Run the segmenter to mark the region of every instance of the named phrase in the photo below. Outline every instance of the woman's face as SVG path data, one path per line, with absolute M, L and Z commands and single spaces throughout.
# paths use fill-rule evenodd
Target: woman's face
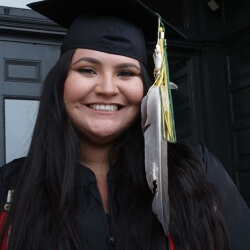
M 138 114 L 140 108 L 140 104 L 143 96 L 143 83 L 141 77 L 140 63 L 136 60 L 128 57 L 91 50 L 85 49 L 77 49 L 73 56 L 68 74 L 65 82 L 64 91 L 64 101 L 67 113 L 73 124 L 83 138 L 96 143 L 104 143 L 111 142 L 121 134 L 133 121 Z

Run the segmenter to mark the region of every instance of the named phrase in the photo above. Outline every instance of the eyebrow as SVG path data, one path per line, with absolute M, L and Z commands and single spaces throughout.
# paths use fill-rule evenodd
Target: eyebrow
M 130 67 L 138 69 L 140 72 L 140 66 L 139 68 L 136 64 L 132 63 L 121 63 L 117 65 L 117 68 L 130 68 Z
M 100 61 L 97 59 L 90 57 L 83 57 L 73 63 L 73 65 L 74 65 L 82 61 L 84 61 L 96 64 L 101 65 L 101 61 Z
M 103 64 L 102 63 L 102 62 L 95 58 L 89 57 L 81 57 L 81 58 L 74 62 L 73 65 L 74 65 L 82 61 L 84 61 L 99 65 Z M 118 68 L 128 68 L 130 67 L 135 68 L 140 71 L 140 66 L 139 68 L 136 64 L 132 63 L 120 63 L 115 66 Z

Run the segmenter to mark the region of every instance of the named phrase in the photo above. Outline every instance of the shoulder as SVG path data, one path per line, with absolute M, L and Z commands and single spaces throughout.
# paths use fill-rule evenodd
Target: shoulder
M 23 158 L 19 158 L 12 161 L 6 164 L 1 167 L 0 168 L 0 185 L 7 180 L 11 176 L 15 177 L 15 175 L 19 174 L 21 166 L 22 166 L 25 160 L 24 156 Z
M 185 143 L 185 144 L 203 163 L 205 167 L 207 176 L 209 180 L 213 182 L 218 186 L 221 188 L 226 189 L 224 188 L 229 187 L 231 188 L 235 186 L 232 180 L 229 176 L 224 167 L 218 158 L 212 153 L 211 153 L 205 145 L 201 143 L 193 144 L 189 143 Z
M 190 150 L 191 150 L 194 155 L 200 159 L 198 160 L 200 160 L 204 163 L 206 163 L 208 159 L 207 160 L 208 154 L 209 153 L 207 147 L 206 148 L 205 144 L 201 143 L 194 143 L 186 142 L 182 142 L 182 144 L 188 148 Z
M 5 166 L 0 167 L 0 213 L 3 209 L 3 205 L 5 204 L 8 191 L 13 190 L 15 190 L 19 177 L 20 171 L 25 160 L 25 158 L 18 158 L 20 159 L 16 159 L 9 163 L 4 165 Z
M 209 151 L 205 144 L 201 143 L 184 143 L 185 146 L 189 148 L 192 152 L 204 165 L 205 166 L 207 175 L 210 176 L 214 174 L 219 171 L 220 172 L 225 172 L 225 170 L 219 159 L 212 153 Z
M 233 250 L 236 249 L 249 249 L 250 243 L 250 211 L 248 207 L 235 184 L 224 168 L 224 167 L 214 154 L 213 154 L 207 149 L 205 145 L 201 144 L 188 144 L 188 146 L 203 162 L 205 166 L 208 179 L 213 183 L 221 190 L 224 195 L 225 201 L 225 208 L 223 212 L 226 221 Z
M 208 171 L 208 163 L 211 157 L 209 152 L 207 148 L 204 144 L 200 143 L 195 143 L 179 141 L 178 143 L 172 144 L 169 145 L 169 154 L 174 153 L 175 158 L 181 157 L 184 161 L 186 160 L 193 161 L 197 163 L 202 167 L 205 168 L 206 172 Z
M 242 198 L 237 187 L 229 175 L 220 161 L 214 154 L 209 151 L 205 145 L 201 143 L 197 144 L 193 144 L 187 143 L 189 144 L 186 144 L 191 151 L 201 160 L 204 166 L 206 171 L 206 175 L 210 182 L 214 184 L 225 193 L 228 200 L 233 200 L 231 199 L 234 195 L 236 196 L 241 200 Z
M 224 189 L 226 184 L 231 187 L 231 186 L 235 186 L 232 180 L 229 176 L 227 172 L 222 164 L 218 158 L 212 153 L 211 153 L 205 145 L 201 143 L 195 144 L 188 143 L 187 145 L 192 151 L 195 155 L 199 157 L 199 158 L 203 163 L 205 165 L 207 177 L 213 182 L 220 187 L 222 185 Z M 223 182 L 220 181 L 224 180 L 223 181 Z

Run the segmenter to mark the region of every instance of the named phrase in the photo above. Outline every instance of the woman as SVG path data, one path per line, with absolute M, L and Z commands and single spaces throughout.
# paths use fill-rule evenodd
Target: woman
M 232 182 L 226 175 L 220 164 L 202 145 L 186 146 L 179 143 L 169 145 L 168 151 L 169 171 L 170 223 L 167 237 L 152 208 L 153 195 L 147 184 L 144 167 L 144 141 L 141 124 L 140 104 L 151 83 L 146 71 L 146 54 L 145 43 L 140 29 L 120 16 L 118 17 L 106 12 L 78 16 L 71 26 L 64 40 L 60 59 L 48 75 L 46 79 L 30 148 L 26 158 L 18 159 L 2 167 L 0 171 L 1 180 L 0 187 L 2 222 L 0 247 L 10 250 L 19 249 L 89 249 L 94 250 L 119 249 L 153 249 L 158 250 L 171 248 L 179 250 L 198 249 L 211 250 L 248 249 L 250 245 L 248 237 L 250 230 L 249 211 Z M 55 15 L 52 5 L 60 2 L 52 0 L 30 6 L 42 14 L 49 12 Z M 15 190 L 12 198 L 7 196 L 8 190 Z M 51 19 L 59 23 L 58 18 L 53 18 L 48 14 Z

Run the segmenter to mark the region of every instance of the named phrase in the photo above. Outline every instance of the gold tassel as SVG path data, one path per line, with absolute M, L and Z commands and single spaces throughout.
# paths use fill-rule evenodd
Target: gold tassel
M 154 85 L 158 86 L 159 88 L 161 99 L 162 125 L 162 135 L 164 139 L 170 142 L 176 142 L 176 135 L 174 119 L 173 106 L 170 83 L 169 78 L 169 74 L 167 57 L 166 44 L 165 33 L 165 29 L 160 17 L 159 15 L 158 34 L 158 39 L 154 55 L 155 69 L 154 73 L 155 79 Z

